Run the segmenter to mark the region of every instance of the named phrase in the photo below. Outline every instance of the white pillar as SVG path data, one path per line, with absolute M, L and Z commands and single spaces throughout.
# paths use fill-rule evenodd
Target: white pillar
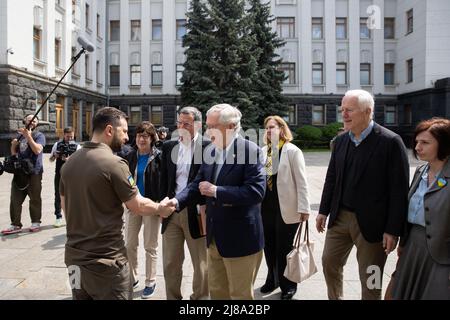
M 302 86 L 301 91 L 303 93 L 312 93 L 312 53 L 311 30 L 311 25 L 312 21 L 311 16 L 311 0 L 301 0 L 299 7 L 299 13 L 298 17 L 300 17 L 301 28 L 299 34 L 299 57 L 301 57 L 301 82 Z
M 151 94 L 150 83 L 150 73 L 151 75 L 150 66 L 150 42 L 151 36 L 150 31 L 151 23 L 150 14 L 151 16 L 150 9 L 151 11 L 150 1 L 142 1 L 141 4 L 141 94 Z
M 43 47 L 46 52 L 42 54 L 46 57 L 47 69 L 47 73 L 46 71 L 48 77 L 55 77 L 55 0 L 48 0 L 45 2 L 44 15 L 44 23 L 45 27 L 44 31 L 42 35 L 44 39 Z
M 373 64 L 372 68 L 373 78 L 373 94 L 384 93 L 384 27 L 384 0 L 374 0 L 372 4 L 380 8 L 380 29 L 376 29 L 372 30 L 373 40 Z
M 163 33 L 163 48 L 162 53 L 163 75 L 163 86 L 162 88 L 163 94 L 174 94 L 175 92 L 174 83 L 176 82 L 173 81 L 175 72 L 175 47 L 176 35 L 175 37 L 176 30 L 175 7 L 175 0 L 165 0 L 163 3 L 163 17 L 162 21 Z
M 348 27 L 349 47 L 348 45 L 349 53 L 349 79 L 350 89 L 355 89 L 360 88 L 360 17 L 359 0 L 348 0 Z
M 336 93 L 336 35 L 335 37 L 336 29 L 336 21 L 335 4 L 335 0 L 324 0 L 324 18 L 325 40 L 325 69 L 326 93 Z
M 129 9 L 129 0 L 120 0 L 120 94 L 129 94 L 130 77 L 129 54 L 130 26 Z

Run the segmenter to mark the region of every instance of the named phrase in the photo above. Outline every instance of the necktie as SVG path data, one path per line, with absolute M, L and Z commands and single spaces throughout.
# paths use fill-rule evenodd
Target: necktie
M 272 148 L 269 144 L 268 149 L 267 156 L 267 160 L 265 166 L 267 178 L 267 186 L 270 191 L 272 191 L 272 177 L 273 173 L 272 162 Z

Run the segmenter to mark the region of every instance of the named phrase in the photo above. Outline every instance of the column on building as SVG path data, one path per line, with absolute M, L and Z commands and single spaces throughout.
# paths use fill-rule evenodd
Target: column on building
M 350 89 L 356 89 L 360 87 L 360 9 L 359 0 L 348 0 L 348 11 L 347 18 L 348 32 L 349 66 L 349 81 Z
M 141 94 L 151 94 L 150 84 L 151 85 L 150 77 L 151 73 L 150 64 L 150 59 L 151 55 L 150 51 L 151 29 L 152 24 L 151 19 L 151 8 L 150 1 L 142 1 L 141 4 L 142 8 L 141 13 Z
M 324 0 L 324 23 L 325 51 L 325 73 L 326 93 L 336 93 L 336 35 L 336 21 L 335 4 L 335 0 Z
M 305 93 L 312 93 L 312 60 L 311 25 L 311 0 L 302 0 L 298 6 L 298 16 L 300 21 L 299 38 L 299 50 L 301 59 L 299 65 L 301 65 L 301 69 L 299 74 L 301 74 L 301 88 L 300 92 Z
M 47 69 L 46 75 L 51 78 L 55 76 L 55 19 L 55 0 L 48 0 L 44 2 L 44 16 L 47 24 L 46 28 L 46 32 L 43 32 L 42 37 L 46 39 L 44 39 L 43 47 L 46 51 L 45 53 L 43 52 L 44 57 L 46 57 Z
M 165 0 L 163 4 L 163 17 L 162 21 L 163 31 L 163 50 L 162 54 L 163 74 L 163 84 L 162 88 L 163 94 L 174 94 L 174 83 L 173 81 L 175 72 L 175 68 L 174 64 L 175 60 L 176 23 L 175 12 L 175 0 Z
M 378 12 L 374 12 L 375 15 L 379 14 L 380 15 L 373 18 L 378 19 L 379 17 L 379 21 L 376 21 L 376 29 L 372 30 L 373 40 L 373 93 L 376 94 L 380 93 L 384 93 L 384 56 L 385 58 L 384 49 L 384 31 L 383 27 L 384 21 L 384 0 L 374 0 L 373 4 Z
M 130 75 L 129 68 L 129 40 L 130 30 L 129 7 L 129 0 L 120 0 L 120 94 L 129 94 Z

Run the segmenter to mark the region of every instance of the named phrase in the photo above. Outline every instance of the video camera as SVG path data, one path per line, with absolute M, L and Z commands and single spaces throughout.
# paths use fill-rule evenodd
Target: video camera
M 74 153 L 77 149 L 77 144 L 73 143 L 68 143 L 62 142 L 57 145 L 57 149 L 56 152 L 61 156 L 68 157 Z
M 16 156 L 8 156 L 10 157 L 6 157 L 3 163 L 0 162 L 0 175 L 2 175 L 4 171 L 5 172 L 13 174 L 19 174 L 17 173 L 28 175 L 32 174 L 33 170 L 34 170 L 34 166 L 31 160 L 29 159 L 20 159 Z

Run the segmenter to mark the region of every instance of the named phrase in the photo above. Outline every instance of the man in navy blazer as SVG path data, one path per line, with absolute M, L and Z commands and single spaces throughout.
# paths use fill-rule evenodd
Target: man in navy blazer
M 178 203 L 178 210 L 182 209 L 191 203 L 197 203 L 201 197 L 205 197 L 206 201 L 208 261 L 208 281 L 211 299 L 254 299 L 253 286 L 262 258 L 264 240 L 261 213 L 261 203 L 265 194 L 266 180 L 261 159 L 260 148 L 254 143 L 244 139 L 237 134 L 240 128 L 241 113 L 238 109 L 227 104 L 220 104 L 212 107 L 207 113 L 207 132 L 211 138 L 212 144 L 205 149 L 204 160 L 194 181 L 189 184 L 181 193 L 177 194 L 173 201 Z

